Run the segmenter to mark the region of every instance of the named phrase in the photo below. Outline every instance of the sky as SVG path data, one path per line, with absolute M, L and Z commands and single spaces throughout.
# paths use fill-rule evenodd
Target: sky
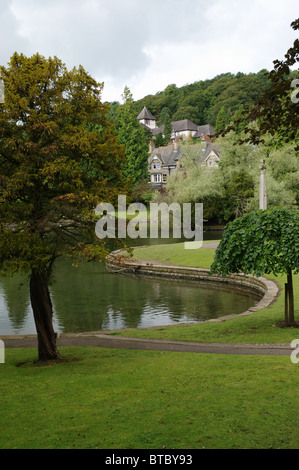
M 104 82 L 102 101 L 122 101 L 122 95 L 125 85 L 129 88 L 135 100 L 162 91 L 170 84 L 175 84 L 179 87 L 198 81 L 213 78 L 220 73 L 257 72 L 262 69 L 272 70 L 275 58 L 281 60 L 298 35 L 289 25 L 299 16 L 298 0 L 87 0 L 0 0 L 0 64 L 6 66 L 15 51 L 30 56 L 38 52 L 45 57 L 56 56 L 70 68 L 81 65 L 99 82 Z

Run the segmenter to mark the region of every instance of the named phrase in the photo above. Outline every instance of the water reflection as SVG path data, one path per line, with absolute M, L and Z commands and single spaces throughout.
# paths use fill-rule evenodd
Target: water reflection
M 215 318 L 229 313 L 239 313 L 254 305 L 255 299 L 250 295 L 234 291 L 223 287 L 217 288 L 209 283 L 204 284 L 193 281 L 159 279 L 144 276 L 113 274 L 106 272 L 104 263 L 89 263 L 80 265 L 76 268 L 72 266 L 70 261 L 58 260 L 55 270 L 55 282 L 51 287 L 51 292 L 54 314 L 54 327 L 56 332 L 77 332 L 110 329 L 145 327 L 171 324 L 179 322 L 199 321 L 211 318 Z M 29 297 L 29 280 L 27 275 L 18 275 L 13 277 L 1 279 L 0 288 L 0 331 L 1 335 L 16 334 L 32 334 L 36 333 Z M 162 242 L 155 239 L 153 243 Z M 216 238 L 214 233 L 210 239 Z

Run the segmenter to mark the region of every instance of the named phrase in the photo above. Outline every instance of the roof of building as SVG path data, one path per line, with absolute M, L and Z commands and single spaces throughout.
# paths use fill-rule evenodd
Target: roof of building
M 179 145 L 170 144 L 165 147 L 154 148 L 152 152 L 148 159 L 149 165 L 156 157 L 160 160 L 162 164 L 162 168 L 168 168 L 166 167 L 176 166 L 177 162 L 184 154 L 183 148 Z M 208 158 L 211 152 L 213 151 L 219 159 L 221 158 L 220 153 L 220 148 L 212 143 L 208 143 L 203 151 L 201 144 L 194 144 L 190 147 L 194 150 L 192 158 L 194 159 L 194 161 L 200 164 L 204 163 Z
M 215 131 L 214 127 L 209 124 L 204 125 L 198 126 L 197 132 L 195 133 L 193 137 L 195 138 L 204 136 L 208 136 L 210 137 L 215 135 Z
M 198 126 L 186 118 L 185 120 L 173 121 L 171 124 L 174 131 L 174 132 L 189 131 L 194 131 L 198 132 Z M 160 133 L 164 134 L 165 125 L 162 125 L 162 126 L 152 129 L 152 136 L 156 136 Z
M 204 154 L 204 160 L 206 160 L 212 151 L 215 153 L 218 158 L 221 158 L 220 153 L 220 148 L 218 146 L 213 143 L 208 143 L 205 149 Z
M 158 158 L 161 162 L 163 167 L 176 166 L 176 163 L 178 159 L 182 156 L 182 152 L 179 146 L 176 150 L 175 145 L 172 144 L 165 147 L 163 147 L 155 148 L 151 154 L 151 155 L 148 160 L 149 164 L 154 158 Z
M 143 119 L 150 120 L 156 120 L 156 119 L 150 111 L 145 107 L 144 107 L 140 113 L 137 118 L 139 120 Z
M 196 131 L 198 130 L 198 126 L 189 120 L 187 119 L 183 120 L 175 121 L 171 123 L 174 131 L 176 132 L 188 130 L 192 130 Z
M 165 125 L 162 125 L 162 126 L 151 129 L 152 133 L 153 136 L 157 136 L 160 133 L 164 134 L 162 133 L 164 133 Z

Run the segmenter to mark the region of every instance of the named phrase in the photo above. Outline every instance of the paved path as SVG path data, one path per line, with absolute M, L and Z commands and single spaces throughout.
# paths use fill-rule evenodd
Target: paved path
M 110 348 L 130 349 L 137 350 L 150 350 L 180 352 L 206 353 L 213 354 L 258 355 L 268 355 L 289 356 L 293 350 L 289 344 L 262 344 L 228 343 L 211 343 L 179 341 L 125 337 L 110 335 L 99 332 L 95 333 L 61 334 L 57 341 L 57 346 L 84 346 Z M 37 340 L 36 335 L 28 335 L 26 336 L 4 336 L 0 337 L 4 342 L 6 348 L 31 347 L 37 347 Z M 216 249 L 220 241 L 204 243 L 203 248 L 211 248 Z M 138 261 L 142 264 L 142 259 Z
M 139 338 L 123 337 L 99 333 L 100 334 L 85 334 L 72 335 L 62 334 L 57 341 L 57 346 L 84 346 L 141 350 L 156 350 L 161 351 L 184 352 L 219 354 L 252 355 L 268 355 L 289 356 L 292 351 L 290 344 L 259 344 L 211 343 L 205 343 L 176 341 L 155 339 L 145 339 Z M 2 337 L 6 348 L 29 347 L 37 347 L 37 340 L 35 334 L 21 337 Z

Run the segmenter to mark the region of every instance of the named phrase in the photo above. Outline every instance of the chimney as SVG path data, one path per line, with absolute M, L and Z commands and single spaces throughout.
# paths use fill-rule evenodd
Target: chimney
M 154 141 L 152 139 L 149 143 L 149 152 L 152 153 L 155 147 Z

